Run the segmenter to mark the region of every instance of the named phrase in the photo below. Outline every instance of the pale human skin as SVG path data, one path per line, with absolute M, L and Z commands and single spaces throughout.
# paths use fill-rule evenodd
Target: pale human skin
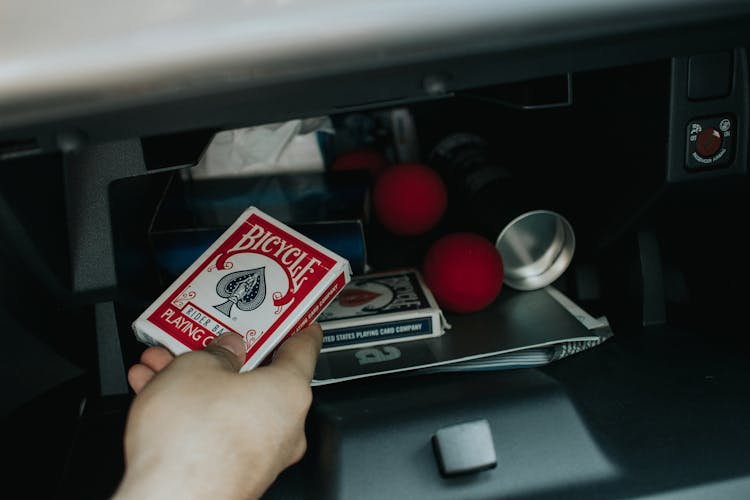
M 150 347 L 143 352 L 140 363 L 131 367 L 127 378 L 136 395 L 131 405 L 124 436 L 126 472 L 112 499 L 259 499 L 281 472 L 301 459 L 306 451 L 305 420 L 312 401 L 311 381 L 322 343 L 322 331 L 316 323 L 292 336 L 279 347 L 270 363 L 242 374 L 238 373 L 244 359 L 244 341 L 239 335 L 227 334 L 218 337 L 202 351 L 194 351 L 175 357 L 164 348 Z

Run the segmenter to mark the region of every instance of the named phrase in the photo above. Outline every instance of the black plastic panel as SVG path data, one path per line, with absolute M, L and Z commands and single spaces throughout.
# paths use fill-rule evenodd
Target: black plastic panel
M 484 373 L 381 378 L 317 388 L 309 426 L 310 448 L 305 460 L 285 473 L 269 491 L 267 498 L 301 499 L 474 498 L 571 499 L 638 498 L 670 493 L 682 499 L 682 493 L 696 488 L 710 497 L 712 490 L 748 493 L 750 433 L 745 423 L 750 416 L 750 401 L 741 395 L 750 376 L 750 366 L 744 361 L 748 346 L 724 335 L 714 339 L 682 327 L 620 330 L 618 336 L 598 347 L 542 368 Z M 497 468 L 466 477 L 442 478 L 429 441 L 438 428 L 486 417 L 493 431 Z
M 347 401 L 329 402 L 326 394 L 318 393 L 317 410 L 322 413 L 322 449 L 332 456 L 319 456 L 323 491 L 327 492 L 326 498 L 346 499 L 413 498 L 454 499 L 537 494 L 546 490 L 559 490 L 571 485 L 583 485 L 617 477 L 617 468 L 599 449 L 560 386 L 551 379 L 532 369 L 497 374 L 420 377 L 398 381 L 390 380 L 391 390 L 385 394 L 383 386 L 364 385 L 361 397 Z M 486 418 L 492 428 L 498 467 L 471 476 L 451 478 L 442 478 L 429 439 L 442 427 Z
M 412 27 L 416 34 L 394 36 L 392 23 L 403 22 L 396 9 L 388 26 L 368 32 L 372 37 L 359 52 L 344 43 L 318 46 L 313 31 L 307 44 L 305 53 L 264 60 L 258 66 L 245 66 L 245 60 L 222 71 L 202 60 L 179 77 L 150 67 L 128 73 L 128 78 L 136 79 L 142 92 L 133 92 L 131 86 L 115 85 L 110 94 L 94 87 L 94 97 L 86 100 L 87 92 L 77 87 L 56 95 L 54 87 L 47 100 L 35 99 L 23 106 L 14 100 L 0 103 L 0 110 L 7 118 L 0 126 L 0 141 L 13 145 L 32 144 L 34 149 L 55 149 L 70 136 L 90 143 L 133 137 L 195 130 L 238 127 L 358 109 L 389 106 L 449 96 L 453 92 L 494 84 L 517 82 L 546 76 L 650 61 L 673 56 L 687 56 L 702 50 L 721 50 L 747 44 L 750 38 L 747 26 L 750 10 L 746 3 L 732 0 L 722 1 L 723 9 L 709 1 L 686 0 L 659 2 L 568 2 L 564 5 L 546 5 L 530 13 L 526 4 L 496 2 L 489 17 L 475 17 L 462 29 L 437 29 L 442 19 L 440 9 L 426 10 Z M 251 62 L 265 54 L 247 50 L 243 57 Z M 418 36 L 426 30 L 430 36 L 420 41 Z
M 689 78 L 690 58 L 674 58 L 672 65 L 672 79 L 667 180 L 672 183 L 698 180 L 720 176 L 746 173 L 748 166 L 748 110 L 750 95 L 747 54 L 743 48 L 732 52 L 732 63 L 733 69 L 730 90 L 726 95 L 708 99 L 692 100 L 689 96 Z M 694 155 L 694 147 L 689 147 L 692 125 L 714 128 L 721 133 L 731 133 L 733 137 L 725 138 L 726 154 L 713 163 L 702 163 L 703 157 Z M 718 125 L 725 119 L 731 124 L 731 129 L 725 132 L 725 127 Z M 721 57 L 713 54 L 712 58 Z

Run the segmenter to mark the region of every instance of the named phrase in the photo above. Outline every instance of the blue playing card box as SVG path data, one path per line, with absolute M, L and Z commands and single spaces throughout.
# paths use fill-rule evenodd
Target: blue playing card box
M 407 268 L 356 276 L 326 308 L 317 319 L 324 332 L 322 352 L 350 349 L 441 336 L 450 326 L 418 270 Z

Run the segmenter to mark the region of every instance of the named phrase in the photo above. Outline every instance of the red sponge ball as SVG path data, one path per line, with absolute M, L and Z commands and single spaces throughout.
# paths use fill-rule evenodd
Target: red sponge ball
M 433 228 L 441 219 L 447 207 L 447 193 L 445 185 L 439 174 L 426 165 L 419 163 L 402 163 L 387 167 L 376 180 L 373 190 L 373 204 L 375 215 L 385 228 L 398 235 L 411 236 L 422 234 Z
M 377 176 L 390 164 L 385 156 L 378 151 L 373 149 L 361 148 L 343 153 L 336 158 L 331 165 L 331 170 L 336 171 L 361 170 L 368 170 L 372 176 Z
M 423 265 L 423 275 L 425 282 L 433 293 L 439 305 L 446 311 L 457 313 L 467 313 L 476 312 L 483 309 L 492 303 L 500 293 L 503 281 L 504 269 L 501 257 L 494 245 L 487 239 L 477 234 L 465 232 L 456 232 L 443 236 L 430 247 L 425 257 Z

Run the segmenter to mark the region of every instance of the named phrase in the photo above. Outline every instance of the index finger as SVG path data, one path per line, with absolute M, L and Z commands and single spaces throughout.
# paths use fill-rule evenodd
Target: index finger
M 275 355 L 271 364 L 278 369 L 288 370 L 302 377 L 309 383 L 312 379 L 322 344 L 323 333 L 319 324 L 315 323 L 294 334 L 281 345 Z

